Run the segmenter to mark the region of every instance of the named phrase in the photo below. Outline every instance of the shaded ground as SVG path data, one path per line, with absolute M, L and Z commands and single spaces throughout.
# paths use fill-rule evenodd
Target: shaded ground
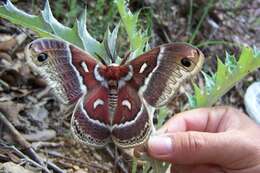
M 0 19 L 0 110 L 15 127 L 32 145 L 40 156 L 52 161 L 61 168 L 70 172 L 84 173 L 85 172 L 121 172 L 125 169 L 130 171 L 131 161 L 120 150 L 117 157 L 114 156 L 115 151 L 113 146 L 98 151 L 94 149 L 77 143 L 73 139 L 70 133 L 69 126 L 71 111 L 59 103 L 51 93 L 45 82 L 35 74 L 31 70 L 25 62 L 23 50 L 26 44 L 32 40 L 33 34 L 28 31 L 15 26 L 4 20 Z M 204 66 L 204 71 L 209 72 L 215 71 L 216 65 L 215 60 L 216 56 L 222 57 L 225 53 L 224 49 L 235 54 L 239 54 L 238 44 L 260 47 L 260 40 L 259 35 L 260 27 L 260 0 L 244 1 L 237 1 L 233 0 L 227 1 L 217 1 L 209 9 L 208 15 L 201 22 L 201 26 L 192 43 L 200 47 L 205 54 L 207 58 L 206 64 Z M 198 0 L 194 2 L 191 16 L 189 0 L 182 4 L 180 1 L 156 1 L 152 0 L 138 1 L 137 0 L 130 3 L 130 8 L 135 11 L 143 8 L 144 14 L 151 14 L 151 21 L 153 22 L 151 43 L 152 47 L 159 44 L 171 41 L 187 41 L 191 39 L 194 32 L 209 1 Z M 226 104 L 235 106 L 244 110 L 243 99 L 245 90 L 249 84 L 256 80 L 260 79 L 260 70 L 251 74 L 238 84 L 221 99 L 217 104 L 222 105 Z M 186 90 L 191 90 L 190 84 L 187 84 L 180 89 L 180 94 L 177 95 L 172 104 L 175 113 L 188 108 L 187 99 L 182 93 Z M 0 145 L 0 163 L 8 162 L 21 163 L 21 156 L 18 157 L 14 151 Z M 14 140 L 0 121 L 0 143 L 8 145 L 15 144 L 16 149 L 23 150 Z M 28 10 L 27 6 L 32 6 L 31 1 L 17 2 L 17 6 L 28 11 L 39 12 L 37 2 Z M 93 17 L 93 24 L 102 22 L 102 16 L 89 16 L 89 21 Z M 28 162 L 24 162 L 23 166 L 35 170 L 32 172 L 40 172 L 29 166 Z M 94 8 L 95 1 L 88 1 L 88 5 Z M 106 10 L 103 13 L 109 12 L 109 6 L 105 5 Z M 95 32 L 93 25 L 90 29 L 90 33 Z M 149 25 L 149 21 L 143 21 L 144 25 Z M 200 75 L 198 78 L 200 84 L 202 80 Z M 100 25 L 101 30 L 107 28 Z M 113 166 L 119 162 L 121 166 Z M 65 3 L 64 8 L 70 8 Z M 144 20 L 146 16 L 141 13 Z M 97 11 L 88 10 L 92 13 Z M 109 22 L 113 22 L 114 18 Z

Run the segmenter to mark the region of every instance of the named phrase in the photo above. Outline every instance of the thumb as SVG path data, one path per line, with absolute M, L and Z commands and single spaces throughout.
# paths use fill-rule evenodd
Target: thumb
M 160 160 L 168 161 L 173 163 L 180 164 L 208 164 L 206 163 L 223 165 L 224 164 L 230 163 L 244 156 L 243 153 L 244 150 L 243 145 L 238 144 L 239 138 L 234 137 L 238 135 L 233 134 L 229 134 L 229 132 L 217 133 L 211 133 L 188 131 L 190 132 L 180 132 L 168 134 L 164 134 L 163 136 L 154 136 L 149 139 L 148 144 L 148 152 L 150 156 Z

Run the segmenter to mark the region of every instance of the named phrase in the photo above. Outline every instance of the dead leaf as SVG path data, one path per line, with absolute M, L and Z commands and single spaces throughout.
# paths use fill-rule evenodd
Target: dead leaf
M 9 51 L 13 48 L 14 48 L 17 43 L 16 39 L 14 37 L 6 41 L 0 42 L 0 50 L 3 51 Z
M 16 103 L 12 101 L 9 101 L 5 102 L 0 102 L 0 111 L 2 111 L 7 117 L 14 125 L 19 124 L 18 116 L 20 111 L 24 110 L 25 106 L 24 104 Z
M 0 78 L 11 86 L 19 87 L 23 85 L 24 85 L 25 81 L 26 81 L 25 79 L 20 73 L 13 69 L 7 69 L 9 70 L 5 70 L 2 74 L 1 72 Z

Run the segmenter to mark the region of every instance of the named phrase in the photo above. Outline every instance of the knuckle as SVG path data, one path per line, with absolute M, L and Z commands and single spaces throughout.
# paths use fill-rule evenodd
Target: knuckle
M 206 144 L 206 142 L 204 136 L 198 132 L 187 132 L 186 138 L 187 139 L 183 140 L 187 142 L 183 142 L 183 146 L 182 148 L 188 152 L 192 152 L 192 153 L 200 151 Z

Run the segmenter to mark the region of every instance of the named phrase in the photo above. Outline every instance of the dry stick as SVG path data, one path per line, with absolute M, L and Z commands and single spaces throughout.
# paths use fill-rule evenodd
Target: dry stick
M 62 159 L 71 161 L 80 163 L 80 164 L 89 166 L 90 167 L 91 167 L 102 170 L 103 171 L 108 171 L 110 170 L 106 167 L 104 167 L 104 166 L 97 163 L 92 162 L 94 163 L 84 161 L 79 159 L 74 158 L 70 158 L 54 153 L 49 153 L 47 154 L 51 155 L 55 157 L 58 157 Z
M 25 149 L 25 153 L 32 159 L 41 165 L 45 172 L 50 172 L 48 169 L 43 167 L 45 162 L 46 165 L 47 163 L 47 167 L 54 170 L 55 172 L 60 173 L 64 173 L 64 171 L 53 163 L 48 161 L 48 162 L 42 160 L 32 148 L 30 144 L 15 128 L 3 114 L 4 113 L 0 112 L 0 119 L 8 129 L 11 133 L 11 134 L 16 142 L 20 145 Z
M 123 162 L 122 161 L 118 161 L 117 163 L 116 161 L 116 165 L 120 168 L 123 173 L 128 173 L 128 171 Z M 107 153 L 108 153 L 111 158 L 115 160 L 116 159 L 115 156 L 114 152 L 112 151 L 111 147 L 107 146 L 106 145 L 105 149 Z
M 4 148 L 7 149 L 14 151 L 16 155 L 22 158 L 22 160 L 30 163 L 34 166 L 42 169 L 43 170 L 44 170 L 49 173 L 51 172 L 44 167 L 35 161 L 31 159 L 26 155 L 24 154 L 14 146 L 8 146 L 4 145 Z

